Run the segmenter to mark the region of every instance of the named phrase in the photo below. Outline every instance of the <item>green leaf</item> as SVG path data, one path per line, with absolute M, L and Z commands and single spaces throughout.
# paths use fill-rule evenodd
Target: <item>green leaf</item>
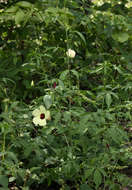
M 62 72 L 60 76 L 61 81 L 62 80 L 65 80 L 67 75 L 69 72 L 69 70 L 66 70 Z
M 22 190 L 29 190 L 29 187 L 23 187 Z
M 8 178 L 6 176 L 2 175 L 0 175 L 0 185 L 1 185 L 5 188 L 9 187 L 8 186 Z
M 33 167 L 31 168 L 30 169 L 31 172 L 37 171 L 41 169 L 41 167 Z
M 79 73 L 75 70 L 71 70 L 71 71 L 77 78 L 78 80 L 79 78 Z
M 120 67 L 120 66 L 113 65 L 114 69 L 118 71 L 120 74 L 124 74 Z
M 34 5 L 26 1 L 21 1 L 17 3 L 17 5 L 23 8 L 29 8 L 32 9 L 30 8 Z
M 6 9 L 5 13 L 16 13 L 18 9 L 18 7 L 16 6 L 11 6 L 10 8 Z
M 80 190 L 93 190 L 88 186 L 90 185 L 84 184 L 83 183 L 80 187 Z
M 47 109 L 49 109 L 51 107 L 52 103 L 52 99 L 50 95 L 45 95 L 43 98 L 44 103 Z
M 70 190 L 71 188 L 67 185 L 65 185 L 64 188 L 64 190 Z
M 15 162 L 13 163 L 16 163 L 17 165 L 18 161 L 16 155 L 12 152 L 7 152 L 9 158 Z
M 82 33 L 81 33 L 78 31 L 74 31 L 74 33 L 75 33 L 80 37 L 86 47 L 86 42 L 85 38 Z
M 9 180 L 10 183 L 16 180 L 16 178 L 14 177 L 10 177 Z
M 112 38 L 115 40 L 117 40 L 117 41 L 122 43 L 128 40 L 129 36 L 128 33 L 124 32 L 118 32 L 120 33 L 116 33 L 112 34 Z
M 111 94 L 109 93 L 107 93 L 105 97 L 105 100 L 108 107 L 109 108 L 112 102 Z
M 25 15 L 23 11 L 21 10 L 20 10 L 16 13 L 15 17 L 15 21 L 16 25 L 18 25 L 23 21 L 25 20 Z
M 85 171 L 85 178 L 88 179 L 88 177 L 92 175 L 94 168 L 90 168 L 86 170 Z
M 121 129 L 117 127 L 119 126 L 114 126 L 112 127 L 107 130 L 107 134 L 109 138 L 115 142 L 115 143 L 120 144 L 124 141 L 126 141 L 128 137 L 127 138 L 126 132 L 125 132 Z
M 69 111 L 65 111 L 63 114 L 64 120 L 67 122 L 71 120 L 71 113 Z
M 96 187 L 99 187 L 100 183 L 101 185 L 102 180 L 102 176 L 100 172 L 98 172 L 100 171 L 96 169 L 94 173 L 94 181 L 96 185 Z

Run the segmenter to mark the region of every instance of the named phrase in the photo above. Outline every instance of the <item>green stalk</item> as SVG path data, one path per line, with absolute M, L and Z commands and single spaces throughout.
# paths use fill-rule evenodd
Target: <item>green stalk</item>
M 3 152 L 2 157 L 3 162 L 5 158 L 4 154 L 5 152 L 5 139 L 6 135 L 4 130 L 3 139 L 2 152 L 2 154 Z

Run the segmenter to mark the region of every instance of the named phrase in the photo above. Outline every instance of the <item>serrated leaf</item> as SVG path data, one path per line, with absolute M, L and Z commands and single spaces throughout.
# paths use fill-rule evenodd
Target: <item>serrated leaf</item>
M 100 183 L 101 185 L 102 180 L 102 176 L 100 172 L 98 172 L 100 171 L 96 169 L 94 173 L 94 182 L 96 185 L 96 187 L 99 187 Z
M 52 103 L 52 99 L 50 95 L 45 95 L 43 98 L 44 103 L 47 109 L 49 109 L 51 107 Z

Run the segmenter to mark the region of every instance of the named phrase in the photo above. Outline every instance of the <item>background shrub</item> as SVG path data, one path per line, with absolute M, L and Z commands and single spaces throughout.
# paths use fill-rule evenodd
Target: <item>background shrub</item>
M 0 180 L 1 190 L 16 189 L 29 190 L 40 189 L 55 189 L 66 190 L 70 189 L 91 190 L 98 190 L 105 189 L 114 190 L 123 189 L 124 187 L 131 188 L 132 184 L 131 178 L 132 150 L 131 138 L 132 138 L 131 112 L 132 106 L 131 95 L 131 86 L 132 82 L 131 71 L 131 54 L 132 42 L 131 23 L 131 12 L 132 6 L 130 1 L 99 0 L 89 1 L 82 0 L 70 1 L 53 1 L 49 0 L 41 1 L 15 1 L 9 0 L 0 2 L 0 94 L 0 135 L 1 153 Z M 44 105 L 46 109 L 50 111 L 51 119 L 45 127 L 37 126 L 33 123 L 33 110 L 38 109 L 40 105 Z M 76 54 L 74 58 L 68 57 L 66 53 L 69 49 L 74 50 Z

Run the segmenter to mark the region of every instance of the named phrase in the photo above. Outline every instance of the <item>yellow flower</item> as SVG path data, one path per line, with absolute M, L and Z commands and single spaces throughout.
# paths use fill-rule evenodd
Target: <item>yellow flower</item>
M 68 51 L 66 53 L 67 56 L 71 58 L 74 58 L 76 54 L 76 52 L 74 50 L 70 49 L 68 49 Z
M 39 108 L 40 109 L 35 109 L 32 113 L 33 117 L 34 115 L 33 122 L 35 125 L 44 126 L 47 124 L 46 120 L 50 120 L 51 119 L 50 116 L 50 112 L 46 110 L 44 106 L 41 105 Z

